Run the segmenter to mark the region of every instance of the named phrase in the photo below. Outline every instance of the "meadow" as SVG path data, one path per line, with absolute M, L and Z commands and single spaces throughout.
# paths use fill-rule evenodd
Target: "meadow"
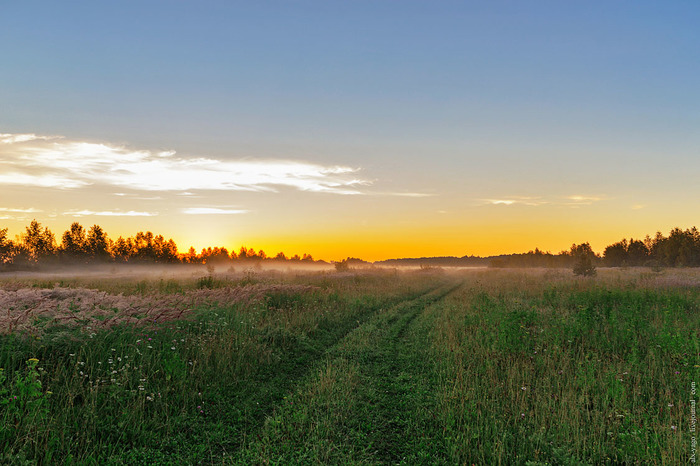
M 658 274 L 642 268 L 599 269 L 597 277 L 575 277 L 569 269 L 457 270 L 267 271 L 170 275 L 162 271 L 141 276 L 84 275 L 0 277 L 0 464 L 511 464 L 524 465 L 633 464 L 681 464 L 691 460 L 691 384 L 700 382 L 700 270 L 671 268 Z

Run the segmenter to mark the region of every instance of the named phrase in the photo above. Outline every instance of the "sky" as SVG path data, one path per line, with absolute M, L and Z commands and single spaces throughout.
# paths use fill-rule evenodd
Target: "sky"
M 351 1 L 169 1 L 71 2 L 5 0 L 0 6 L 0 226 L 16 236 L 35 218 L 59 237 L 74 222 L 101 225 L 112 238 L 149 230 L 175 240 L 181 251 L 208 246 L 263 249 L 268 255 L 309 253 L 326 261 L 358 256 L 369 261 L 400 257 L 483 255 L 526 252 L 536 247 L 555 253 L 587 240 L 597 252 L 620 239 L 700 225 L 700 3 L 694 0 L 665 2 L 639 1 Z

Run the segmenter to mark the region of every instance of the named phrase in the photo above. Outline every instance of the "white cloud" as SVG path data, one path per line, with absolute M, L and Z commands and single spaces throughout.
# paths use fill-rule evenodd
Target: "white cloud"
M 568 196 L 564 199 L 566 199 L 577 202 L 592 202 L 604 200 L 606 198 L 603 196 L 596 196 L 574 195 L 570 195 L 572 196 Z
M 11 144 L 27 142 L 37 140 L 44 140 L 55 139 L 58 137 L 52 136 L 38 136 L 32 133 L 18 134 L 0 133 L 0 144 Z
M 75 217 L 90 216 L 155 216 L 158 214 L 153 212 L 129 211 L 97 211 L 83 210 L 79 211 L 67 211 L 62 214 Z
M 428 197 L 432 197 L 436 195 L 431 193 L 407 192 L 370 192 L 369 194 L 384 196 L 408 197 L 419 198 Z
M 548 204 L 548 202 L 538 197 L 515 196 L 511 198 L 495 199 L 483 199 L 482 201 L 488 205 L 503 205 L 507 206 L 516 205 L 535 206 L 539 206 L 544 204 Z
M 0 208 L 0 212 L 19 213 L 39 213 L 43 211 L 38 209 L 32 208 L 25 209 L 13 208 Z
M 70 140 L 56 137 L 37 136 L 33 134 L 0 134 L 0 184 L 52 188 L 75 189 L 92 185 L 107 185 L 115 187 L 146 191 L 239 190 L 275 192 L 278 187 L 288 187 L 310 192 L 341 194 L 364 194 L 359 188 L 372 182 L 356 177 L 358 169 L 345 166 L 326 166 L 308 162 L 284 160 L 222 160 L 204 157 L 178 157 L 174 151 L 157 152 L 145 150 L 135 150 L 122 146 Z
M 606 196 L 600 195 L 571 195 L 563 198 L 569 201 L 563 204 L 570 207 L 575 207 L 592 205 L 595 202 L 606 200 Z
M 181 210 L 182 213 L 192 215 L 210 215 L 208 214 L 223 215 L 242 214 L 250 212 L 248 210 L 236 209 L 224 209 L 220 208 L 200 207 L 194 207 L 192 208 L 185 208 Z

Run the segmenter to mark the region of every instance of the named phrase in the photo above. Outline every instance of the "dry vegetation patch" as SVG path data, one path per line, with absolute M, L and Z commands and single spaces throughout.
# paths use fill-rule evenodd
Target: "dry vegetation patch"
M 0 289 L 0 333 L 25 332 L 32 334 L 39 334 L 49 326 L 59 325 L 92 329 L 104 329 L 120 324 L 142 325 L 186 318 L 198 307 L 260 301 L 271 294 L 298 294 L 309 293 L 317 288 L 306 285 L 267 284 L 251 284 L 253 285 L 208 289 L 194 290 L 176 294 L 156 293 L 145 295 L 134 295 L 112 294 L 94 289 L 80 288 L 34 288 Z

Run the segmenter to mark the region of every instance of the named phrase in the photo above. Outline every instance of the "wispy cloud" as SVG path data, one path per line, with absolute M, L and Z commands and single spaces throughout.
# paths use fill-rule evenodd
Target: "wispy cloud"
M 171 151 L 134 150 L 123 146 L 71 140 L 52 136 L 39 136 L 32 134 L 0 134 L 0 184 L 69 189 L 75 189 L 93 185 L 105 185 L 136 190 L 186 192 L 197 190 L 234 190 L 275 192 L 279 187 L 287 187 L 309 192 L 341 194 L 363 194 L 360 188 L 372 183 L 357 176 L 359 169 L 346 166 L 334 165 L 328 166 L 302 161 L 278 160 L 227 160 L 204 157 L 182 157 Z
M 63 212 L 63 215 L 76 217 L 91 216 L 155 216 L 159 214 L 152 212 L 132 211 L 101 211 L 81 210 L 79 211 L 69 211 Z
M 492 205 L 511 206 L 515 205 L 530 206 L 556 205 L 572 207 L 577 207 L 591 205 L 596 202 L 609 199 L 603 195 L 569 195 L 556 198 L 550 198 L 522 196 L 511 196 L 494 199 L 481 199 L 480 201 L 485 205 Z
M 38 213 L 42 212 L 42 210 L 33 208 L 24 209 L 20 208 L 0 208 L 0 212 L 17 213 Z
M 435 193 L 406 192 L 368 192 L 367 194 L 377 195 L 382 196 L 408 197 L 418 198 L 431 197 L 435 196 Z
M 580 195 L 571 195 L 566 197 L 566 199 L 577 202 L 591 202 L 600 201 L 606 199 L 604 196 L 600 196 Z
M 192 215 L 226 215 L 241 214 L 248 213 L 248 210 L 238 209 L 212 208 L 210 207 L 195 207 L 191 208 L 186 208 L 181 210 L 182 213 Z
M 538 197 L 516 196 L 497 199 L 482 199 L 481 201 L 487 205 L 500 205 L 509 206 L 513 205 L 536 206 L 542 205 L 548 203 L 548 202 Z
M 0 144 L 11 144 L 32 141 L 36 140 L 40 140 L 59 139 L 55 136 L 37 136 L 36 134 L 30 133 L 18 134 L 0 133 Z
M 563 198 L 567 201 L 562 204 L 571 207 L 575 207 L 591 205 L 596 202 L 602 201 L 607 199 L 607 197 L 602 195 L 570 195 Z

